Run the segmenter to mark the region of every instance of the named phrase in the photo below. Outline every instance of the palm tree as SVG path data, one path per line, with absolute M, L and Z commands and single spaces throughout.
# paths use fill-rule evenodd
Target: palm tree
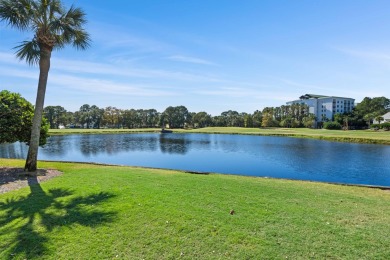
M 363 118 L 367 123 L 369 128 L 371 124 L 371 123 L 375 116 L 373 113 L 369 113 L 365 115 L 364 114 Z
M 375 117 L 375 119 L 378 123 L 379 125 L 381 121 L 384 121 L 384 117 L 380 116 L 376 116 L 378 117 Z
M 38 64 L 40 70 L 35 108 L 28 154 L 25 166 L 25 170 L 31 172 L 36 171 L 40 131 L 43 109 L 45 95 L 52 50 L 64 48 L 67 44 L 71 44 L 78 49 L 84 49 L 88 47 L 90 42 L 89 34 L 82 27 L 86 22 L 85 17 L 85 13 L 79 8 L 72 6 L 66 11 L 59 0 L 0 0 L 0 20 L 8 22 L 10 26 L 23 31 L 32 31 L 34 34 L 32 41 L 25 41 L 16 47 L 16 55 L 19 59 L 24 60 L 30 65 Z

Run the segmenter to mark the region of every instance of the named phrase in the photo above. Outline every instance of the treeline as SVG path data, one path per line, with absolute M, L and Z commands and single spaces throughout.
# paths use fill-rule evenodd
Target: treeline
M 170 106 L 160 113 L 155 109 L 121 109 L 111 106 L 104 108 L 100 108 L 95 105 L 84 104 L 77 112 L 70 112 L 61 106 L 48 106 L 44 108 L 44 114 L 51 128 L 58 128 L 61 126 L 72 128 L 153 128 L 157 127 L 180 128 L 200 128 L 212 126 L 225 127 L 305 127 L 309 128 L 316 127 L 322 127 L 322 124 L 316 124 L 317 119 L 313 114 L 309 113 L 309 106 L 302 104 L 283 105 L 279 107 L 265 107 L 262 111 L 257 110 L 252 113 L 239 112 L 230 110 L 223 112 L 217 116 L 212 116 L 206 112 L 191 112 L 184 106 Z M 390 100 L 384 97 L 368 98 L 367 96 L 362 102 L 357 105 L 351 113 L 337 114 L 332 119 L 325 119 L 333 128 L 335 124 L 337 128 L 346 125 L 357 129 L 369 127 L 374 120 L 384 120 L 380 117 L 390 110 Z
M 388 123 L 379 125 L 379 124 L 372 125 L 375 120 L 378 123 L 384 122 L 383 115 L 390 111 L 390 99 L 383 97 L 373 97 L 375 98 L 365 97 L 360 103 L 356 105 L 352 111 L 347 113 L 337 113 L 331 118 L 323 118 L 321 122 L 315 123 L 319 119 L 314 116 L 314 114 L 308 113 L 308 106 L 295 104 L 297 105 L 274 107 L 267 107 L 262 110 L 262 126 L 298 127 L 306 127 L 310 128 L 313 127 L 331 129 L 365 129 L 370 127 L 387 130 L 389 129 Z
M 312 127 L 314 123 L 314 115 L 308 113 L 308 106 L 299 104 L 277 108 L 266 108 L 262 111 L 256 110 L 252 114 L 243 112 L 241 113 L 231 110 L 223 112 L 217 116 L 212 116 L 206 112 L 189 112 L 185 106 L 170 106 L 160 113 L 155 109 L 121 109 L 114 107 L 99 108 L 95 105 L 84 104 L 77 112 L 70 112 L 61 106 L 48 106 L 44 108 L 44 115 L 50 125 L 50 128 L 59 128 L 62 126 L 70 128 L 151 128 L 159 127 L 180 128 L 200 128 L 212 126 L 227 127 L 270 127 L 274 126 L 295 127 Z
M 374 120 L 379 122 L 383 120 L 383 115 L 390 111 L 390 99 L 385 97 L 375 97 L 373 98 L 365 97 L 355 108 L 351 114 L 351 119 L 358 125 L 365 125 L 369 127 L 373 122 Z
M 371 98 L 366 96 L 360 103 L 355 106 L 352 112 L 348 113 L 339 114 L 335 114 L 334 119 L 326 119 L 327 122 L 324 123 L 324 127 L 330 129 L 339 129 L 344 128 L 361 129 L 370 128 L 375 120 L 380 123 L 384 121 L 383 115 L 390 111 L 390 99 L 383 97 L 377 97 Z

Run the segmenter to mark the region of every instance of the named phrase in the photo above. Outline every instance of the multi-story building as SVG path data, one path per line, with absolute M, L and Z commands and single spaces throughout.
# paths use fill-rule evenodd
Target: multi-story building
M 309 106 L 309 112 L 315 115 L 317 119 L 317 122 L 321 122 L 329 120 L 333 120 L 335 114 L 341 114 L 351 112 L 354 107 L 354 99 L 350 98 L 343 97 L 327 96 L 310 94 L 306 94 L 301 96 L 299 100 L 290 101 L 286 103 L 287 105 L 298 104 L 305 104 Z

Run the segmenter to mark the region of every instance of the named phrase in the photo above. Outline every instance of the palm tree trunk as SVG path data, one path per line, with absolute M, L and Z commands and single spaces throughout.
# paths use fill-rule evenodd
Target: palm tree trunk
M 38 86 L 35 108 L 32 126 L 28 153 L 25 166 L 25 171 L 32 172 L 37 171 L 37 161 L 41 127 L 43 110 L 46 88 L 49 70 L 50 66 L 51 48 L 41 47 L 41 51 L 39 64 L 40 72 Z

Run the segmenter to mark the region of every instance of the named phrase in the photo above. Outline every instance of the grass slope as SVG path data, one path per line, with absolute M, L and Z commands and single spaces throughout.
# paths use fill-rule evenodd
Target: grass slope
M 314 129 L 300 128 L 250 128 L 228 127 L 206 127 L 208 128 L 191 129 L 193 130 L 174 129 L 174 133 L 198 133 L 221 134 L 246 134 L 255 135 L 278 136 L 287 136 L 305 138 L 323 139 L 324 140 L 347 142 L 383 144 L 390 145 L 390 131 L 357 130 L 351 131 Z M 158 132 L 162 129 L 50 129 L 49 133 L 52 135 L 79 134 L 129 133 L 152 132 Z
M 390 230 L 390 193 L 383 190 L 296 181 L 266 179 L 213 174 L 209 175 L 196 175 L 173 171 L 138 168 L 47 162 L 40 162 L 38 167 L 59 169 L 65 173 L 61 176 L 41 184 L 0 195 L 0 259 L 7 259 L 176 259 L 265 259 L 269 258 L 286 259 L 328 258 L 335 259 L 390 259 L 390 252 L 388 230 Z M 0 166 L 23 166 L 23 161 L 0 159 Z M 231 209 L 236 210 L 234 215 L 228 214 Z

